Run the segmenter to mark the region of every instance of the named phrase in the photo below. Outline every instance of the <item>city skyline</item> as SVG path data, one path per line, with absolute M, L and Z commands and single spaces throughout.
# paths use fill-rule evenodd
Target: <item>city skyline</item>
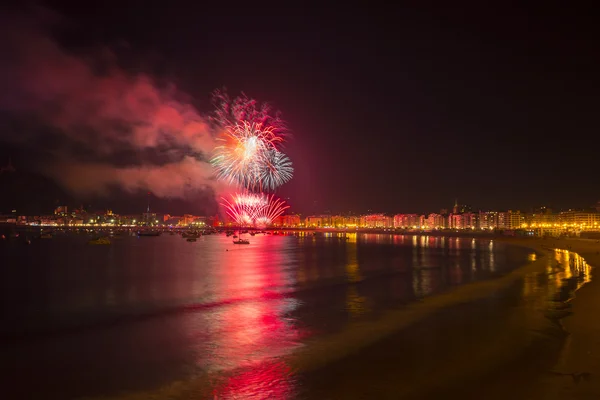
M 364 218 L 376 220 L 394 221 L 386 224 L 395 227 L 420 227 L 424 226 L 469 227 L 495 225 L 491 222 L 485 220 L 490 216 L 496 214 L 512 214 L 526 216 L 532 216 L 563 215 L 575 213 L 596 214 L 600 217 L 600 201 L 590 207 L 557 209 L 545 206 L 534 207 L 526 210 L 505 208 L 499 209 L 483 209 L 460 203 L 456 198 L 454 204 L 450 207 L 422 212 L 409 211 L 381 212 L 370 210 L 363 212 L 332 212 L 327 210 L 317 213 L 302 214 L 286 207 L 280 218 L 297 217 L 307 221 L 311 219 L 317 220 L 354 219 Z M 223 208 L 213 214 L 194 214 L 189 212 L 177 213 L 163 209 L 154 209 L 151 194 L 147 192 L 145 198 L 144 209 L 133 212 L 114 212 L 112 207 L 96 207 L 80 205 L 76 206 L 62 204 L 53 209 L 36 215 L 53 215 L 71 216 L 88 214 L 114 216 L 128 216 L 126 217 L 157 215 L 180 218 L 212 218 L 229 220 L 231 224 L 235 222 L 235 216 L 229 214 L 227 209 Z M 16 208 L 0 214 L 5 216 L 28 215 L 35 215 L 19 212 Z M 341 224 L 331 223 L 324 224 L 320 222 L 312 226 L 337 226 Z M 444 223 L 435 223 L 438 217 L 444 218 Z M 250 221 L 237 221 L 242 225 L 247 224 L 251 225 Z M 460 216 L 459 220 L 452 219 Z
M 412 214 L 370 214 L 357 216 L 324 214 L 303 217 L 297 214 L 288 214 L 276 216 L 268 222 L 240 220 L 232 216 L 198 216 L 187 214 L 180 216 L 151 212 L 148 207 L 145 213 L 134 215 L 120 215 L 110 210 L 102 212 L 88 212 L 82 209 L 70 210 L 65 206 L 57 207 L 52 215 L 38 216 L 17 215 L 15 211 L 9 215 L 0 215 L 0 225 L 28 227 L 78 229 L 82 228 L 159 229 L 172 231 L 174 229 L 210 230 L 217 229 L 277 229 L 316 230 L 354 232 L 366 232 L 370 231 L 405 234 L 459 234 L 552 237 L 568 236 L 595 235 L 600 231 L 600 205 L 595 210 L 581 211 L 572 210 L 557 212 L 544 208 L 528 213 L 517 211 L 481 211 L 475 212 L 463 209 L 456 203 L 451 212 L 431 213 L 426 215 Z

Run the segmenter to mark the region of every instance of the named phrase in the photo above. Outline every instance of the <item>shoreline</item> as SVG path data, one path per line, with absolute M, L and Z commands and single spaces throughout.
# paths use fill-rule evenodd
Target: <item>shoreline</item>
M 538 359 L 534 359 L 538 371 L 553 365 L 566 335 L 556 322 L 564 314 L 560 311 L 555 315 L 536 313 L 537 319 L 531 317 L 531 310 L 525 307 L 494 309 L 508 326 L 499 325 L 495 333 L 485 332 L 485 326 L 498 324 L 498 320 L 482 312 L 486 304 L 511 300 L 509 292 L 514 294 L 515 287 L 529 277 L 545 272 L 555 248 L 540 246 L 531 241 L 523 242 L 510 241 L 510 245 L 525 247 L 539 256 L 536 260 L 517 267 L 506 274 L 493 279 L 464 284 L 445 292 L 423 298 L 418 302 L 382 315 L 377 321 L 353 326 L 339 334 L 322 338 L 309 344 L 311 351 L 292 355 L 291 365 L 303 375 L 320 376 L 348 376 L 355 374 L 362 379 L 362 372 L 355 372 L 350 365 L 376 365 L 387 362 L 391 370 L 397 370 L 395 363 L 403 363 L 403 354 L 390 361 L 388 353 L 407 343 L 398 338 L 407 336 L 406 331 L 419 331 L 421 325 L 427 326 L 432 317 L 439 318 L 440 314 L 453 313 L 459 308 L 470 308 L 466 315 L 457 314 L 467 327 L 457 327 L 455 321 L 448 321 L 440 327 L 456 339 L 470 335 L 475 331 L 484 331 L 493 342 L 478 337 L 471 343 L 461 345 L 472 354 L 468 360 L 452 350 L 440 355 L 440 365 L 434 362 L 431 373 L 425 376 L 414 376 L 409 379 L 391 375 L 384 369 L 373 375 L 369 383 L 348 384 L 333 389 L 327 381 L 317 382 L 317 393 L 323 398 L 337 398 L 339 394 L 334 390 L 346 390 L 339 398 L 362 398 L 357 394 L 385 399 L 394 398 L 436 399 L 446 396 L 450 387 L 454 393 L 466 392 L 462 398 L 470 398 L 483 381 L 492 386 L 498 383 L 489 381 L 489 376 L 494 374 L 500 366 L 513 366 L 527 354 L 530 358 L 537 350 L 552 348 L 551 352 L 544 351 Z M 519 376 L 515 385 L 508 385 L 509 392 L 493 398 L 503 399 L 514 394 L 514 388 L 532 384 Z M 530 370 L 524 369 L 528 377 L 534 379 Z M 422 335 L 428 335 L 429 328 L 423 329 Z M 315 359 L 314 353 L 320 355 L 322 359 Z M 506 391 L 506 386 L 495 389 Z M 381 392 L 374 391 L 374 387 L 380 388 Z M 399 379 L 407 379 L 401 385 Z M 438 393 L 436 387 L 444 388 Z
M 600 320 L 597 313 L 600 308 L 600 282 L 594 278 L 596 274 L 596 269 L 600 264 L 600 244 L 596 240 L 584 239 L 504 239 L 503 242 L 520 245 L 552 247 L 570 251 L 579 254 L 591 267 L 591 277 L 590 281 L 574 293 L 574 297 L 569 300 L 571 314 L 561 319 L 561 324 L 568 335 L 560 352 L 559 358 L 550 374 L 540 379 L 537 390 L 540 398 L 551 400 L 600 398 Z

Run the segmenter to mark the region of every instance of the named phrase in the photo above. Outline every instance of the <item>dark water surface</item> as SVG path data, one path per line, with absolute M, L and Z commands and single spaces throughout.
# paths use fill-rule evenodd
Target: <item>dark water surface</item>
M 329 362 L 307 372 L 291 368 L 286 360 L 298 352 L 311 352 L 313 342 L 342 341 L 359 326 L 375 326 L 385 313 L 464 283 L 494 278 L 536 257 L 530 250 L 492 241 L 455 238 L 359 234 L 343 240 L 335 236 L 250 236 L 251 245 L 233 245 L 225 235 L 206 236 L 191 244 L 178 236 L 115 238 L 110 246 L 89 246 L 83 236 L 57 236 L 52 239 L 35 241 L 29 246 L 9 242 L 1 244 L 0 293 L 1 299 L 0 330 L 2 391 L 12 399 L 28 398 L 61 399 L 101 396 L 120 398 L 183 398 L 255 399 L 330 398 L 394 398 L 399 386 L 425 379 L 431 371 L 448 367 L 455 349 L 488 348 L 470 336 L 491 337 L 506 327 L 503 316 L 523 303 L 530 309 L 544 308 L 548 295 L 559 297 L 574 273 L 533 275 L 483 303 L 455 308 L 446 313 L 433 315 L 409 330 L 364 349 L 349 358 Z M 315 349 L 314 359 L 326 356 Z M 524 326 L 519 319 L 513 327 Z

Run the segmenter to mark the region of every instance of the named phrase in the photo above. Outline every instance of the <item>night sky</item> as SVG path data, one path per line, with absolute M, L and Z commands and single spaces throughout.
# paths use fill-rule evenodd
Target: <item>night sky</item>
M 117 212 L 135 212 L 144 208 L 147 189 L 155 193 L 154 205 L 157 211 L 178 213 L 213 213 L 216 205 L 210 187 L 193 185 L 177 192 L 178 199 L 157 199 L 172 187 L 123 189 L 117 183 L 101 193 L 82 193 L 78 179 L 93 187 L 96 175 L 84 173 L 62 181 L 60 177 L 92 162 L 103 167 L 162 166 L 182 154 L 162 146 L 139 147 L 140 138 L 122 144 L 117 135 L 105 140 L 106 121 L 87 125 L 80 116 L 77 133 L 63 134 L 66 116 L 73 117 L 74 113 L 53 113 L 54 107 L 72 107 L 81 98 L 94 98 L 94 84 L 79 92 L 76 84 L 65 96 L 63 89 L 74 77 L 63 64 L 34 49 L 29 56 L 37 68 L 20 68 L 21 58 L 12 55 L 41 37 L 56 42 L 62 54 L 84 61 L 98 77 L 117 74 L 150 76 L 160 88 L 177 86 L 180 102 L 193 106 L 200 116 L 210 112 L 210 92 L 225 86 L 232 95 L 243 92 L 280 110 L 294 134 L 285 147 L 295 166 L 295 177 L 276 192 L 289 201 L 293 211 L 305 214 L 325 212 L 435 212 L 452 206 L 455 198 L 478 209 L 523 209 L 549 204 L 554 209 L 588 207 L 600 200 L 598 173 L 598 49 L 593 43 L 598 34 L 593 10 L 544 7 L 530 10 L 514 8 L 453 8 L 312 10 L 299 8 L 242 9 L 230 5 L 220 10 L 184 2 L 155 3 L 121 1 L 113 4 L 45 2 L 46 10 L 12 8 L 4 17 L 14 21 L 16 11 L 36 28 L 37 39 L 21 35 L 3 49 L 0 107 L 0 166 L 11 156 L 20 177 L 17 184 L 4 172 L 0 177 L 3 193 L 19 189 L 19 195 L 0 196 L 0 212 L 19 200 L 25 209 L 50 211 L 57 202 L 113 208 Z M 26 82 L 54 82 L 47 95 L 24 91 L 14 72 Z M 2 38 L 16 24 L 4 26 Z M 19 30 L 26 31 L 30 25 L 18 23 Z

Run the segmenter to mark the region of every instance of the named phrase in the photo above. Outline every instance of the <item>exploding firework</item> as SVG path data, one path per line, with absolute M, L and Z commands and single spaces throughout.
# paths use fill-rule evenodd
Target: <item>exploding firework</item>
M 244 121 L 233 126 L 228 126 L 217 140 L 219 144 L 215 149 L 214 156 L 211 161 L 216 171 L 217 178 L 234 185 L 253 191 L 273 190 L 290 180 L 293 173 L 293 169 L 291 161 L 285 154 L 278 150 L 277 146 L 283 141 L 282 137 L 277 135 L 274 128 L 270 126 L 264 126 L 260 123 L 251 123 Z
M 293 168 L 291 160 L 283 153 L 273 148 L 267 155 L 262 166 L 260 173 L 260 179 L 258 180 L 264 188 L 273 189 L 282 185 L 291 179 L 293 175 Z
M 242 188 L 245 192 L 234 194 L 228 199 L 223 198 L 223 204 L 228 214 L 239 226 L 256 226 L 261 227 L 269 225 L 289 207 L 281 200 L 271 195 L 265 195 L 263 191 L 272 191 L 290 180 L 293 174 L 292 162 L 282 151 L 282 145 L 287 132 L 286 125 L 278 113 L 273 113 L 271 108 L 267 103 L 260 104 L 244 95 L 231 100 L 225 92 L 217 91 L 213 93 L 213 103 L 216 109 L 211 119 L 218 133 L 211 163 L 215 170 L 216 178 L 232 186 Z
M 246 193 L 237 193 L 230 196 L 230 199 L 222 198 L 223 202 L 222 204 L 225 208 L 228 214 L 238 225 L 243 226 L 265 227 L 273 223 L 276 218 L 282 215 L 288 207 L 283 200 L 277 198 L 273 195 L 268 195 L 261 193 Z
M 219 127 L 234 126 L 243 122 L 255 123 L 265 127 L 269 127 L 279 136 L 285 135 L 287 128 L 279 112 L 274 112 L 268 103 L 259 104 L 256 100 L 250 98 L 243 93 L 234 99 L 230 98 L 226 91 L 222 90 L 215 90 L 212 95 L 212 100 L 215 110 L 210 118 L 212 123 Z

